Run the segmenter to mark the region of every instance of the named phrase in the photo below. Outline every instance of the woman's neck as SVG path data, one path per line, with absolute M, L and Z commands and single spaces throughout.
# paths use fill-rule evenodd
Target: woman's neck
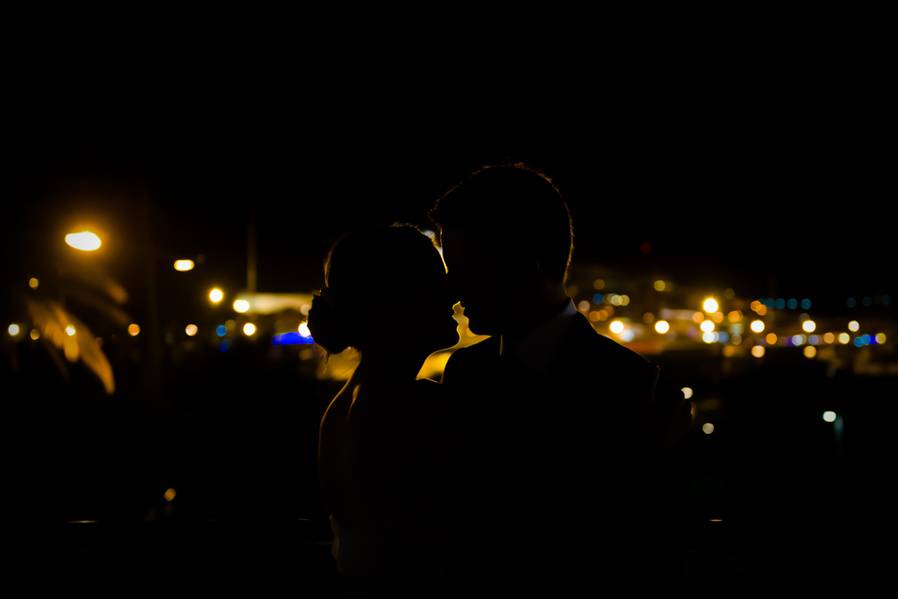
M 358 368 L 358 381 L 377 382 L 402 383 L 414 381 L 427 356 L 421 356 L 416 353 L 395 351 L 389 351 L 383 348 L 372 348 L 362 351 L 361 358 Z

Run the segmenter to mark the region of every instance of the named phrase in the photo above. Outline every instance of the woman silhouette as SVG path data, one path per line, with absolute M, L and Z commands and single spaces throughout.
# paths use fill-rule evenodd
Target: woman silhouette
M 325 263 L 325 288 L 314 300 L 309 315 L 309 327 L 317 343 L 332 354 L 353 346 L 362 356 L 349 381 L 331 402 L 321 421 L 318 459 L 322 489 L 334 533 L 333 553 L 352 593 L 368 595 L 406 591 L 422 593 L 421 584 L 438 584 L 435 573 L 442 561 L 438 556 L 443 518 L 448 463 L 446 404 L 439 384 L 415 378 L 427 357 L 434 351 L 452 346 L 458 341 L 444 263 L 433 243 L 417 229 L 405 224 L 348 234 L 335 243 Z

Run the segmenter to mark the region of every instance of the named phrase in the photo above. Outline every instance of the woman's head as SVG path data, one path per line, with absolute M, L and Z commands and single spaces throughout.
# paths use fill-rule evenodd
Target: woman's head
M 345 235 L 332 246 L 325 264 L 325 285 L 320 296 L 315 299 L 309 314 L 309 327 L 317 343 L 333 354 L 352 346 L 363 351 L 370 348 L 383 346 L 417 353 L 434 351 L 454 344 L 457 340 L 454 322 L 451 318 L 453 299 L 449 293 L 445 266 L 433 242 L 416 228 L 409 225 L 395 225 L 387 227 L 375 227 Z

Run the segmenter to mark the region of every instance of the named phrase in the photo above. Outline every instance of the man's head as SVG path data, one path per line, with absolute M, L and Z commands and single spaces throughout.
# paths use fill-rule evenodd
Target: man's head
M 440 229 L 444 255 L 453 289 L 461 301 L 475 331 L 487 334 L 500 334 L 515 326 L 519 315 L 512 307 L 563 295 L 563 286 L 572 251 L 572 227 L 569 211 L 558 190 L 546 176 L 520 163 L 487 167 L 474 172 L 439 199 L 431 215 Z

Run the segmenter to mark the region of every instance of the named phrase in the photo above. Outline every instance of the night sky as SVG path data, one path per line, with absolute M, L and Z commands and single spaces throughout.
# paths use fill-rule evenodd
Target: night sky
M 595 76 L 603 90 L 587 98 L 569 88 L 555 88 L 553 102 L 533 102 L 525 84 L 488 99 L 454 86 L 406 94 L 363 85 L 246 85 L 219 79 L 212 83 L 182 80 L 167 86 L 94 87 L 66 79 L 40 93 L 17 97 L 8 123 L 5 198 L 9 218 L 4 219 L 7 268 L 17 276 L 37 258 L 52 259 L 49 250 L 76 221 L 107 229 L 107 257 L 116 272 L 128 272 L 149 215 L 160 256 L 205 254 L 208 276 L 241 285 L 247 220 L 252 215 L 258 226 L 260 290 L 306 290 L 319 286 L 321 261 L 329 243 L 341 232 L 368 222 L 422 221 L 435 198 L 471 168 L 504 158 L 527 161 L 552 176 L 568 200 L 575 220 L 577 261 L 666 275 L 692 283 L 733 287 L 748 295 L 770 293 L 846 296 L 894 293 L 890 175 L 886 140 L 894 137 L 894 117 L 885 110 L 889 100 L 877 79 L 856 80 L 853 88 L 821 71 L 812 77 L 791 65 L 770 74 L 722 71 L 660 80 L 648 72 L 621 77 Z M 643 242 L 651 243 L 650 255 L 639 251 Z

